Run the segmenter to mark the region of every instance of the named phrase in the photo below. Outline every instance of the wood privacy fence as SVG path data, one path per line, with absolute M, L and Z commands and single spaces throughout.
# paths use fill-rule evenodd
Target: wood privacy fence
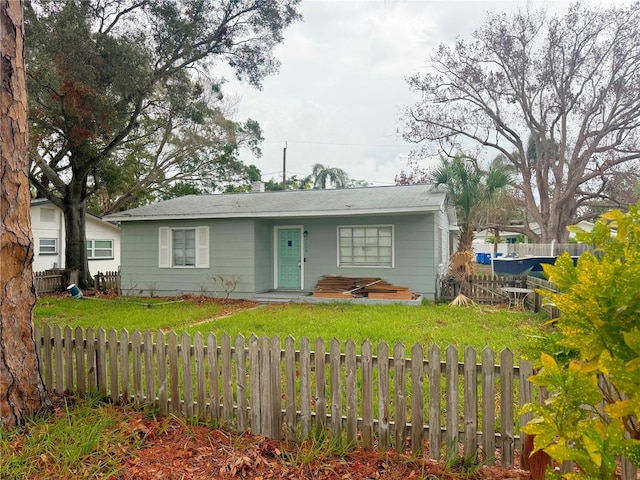
M 77 282 L 77 272 L 75 275 L 64 269 L 54 269 L 41 272 L 34 272 L 34 282 L 37 294 L 53 293 L 66 291 L 68 284 Z M 98 272 L 94 277 L 94 288 L 99 291 L 113 291 L 120 294 L 120 273 L 116 271 L 110 272 L 108 271 L 104 273 Z
M 99 291 L 113 291 L 120 295 L 120 273 L 116 271 L 108 271 L 104 273 L 98 272 L 94 277 L 94 288 Z
M 530 255 L 537 256 L 557 256 L 567 251 L 571 256 L 578 256 L 587 251 L 593 252 L 593 248 L 589 245 L 584 243 L 571 243 L 561 244 L 563 243 L 545 244 L 517 243 L 515 244 L 508 244 L 507 249 L 509 253 L 516 253 L 520 256 L 526 256 Z
M 49 270 L 42 272 L 34 272 L 34 282 L 37 294 L 52 293 L 63 291 L 67 288 L 64 282 L 65 279 L 64 270 Z
M 505 286 L 513 286 L 531 289 L 535 292 L 525 297 L 525 305 L 534 312 L 543 311 L 552 318 L 559 315 L 558 309 L 545 302 L 544 295 L 539 291 L 559 292 L 558 287 L 554 284 L 538 277 L 529 276 L 519 277 L 500 275 L 472 275 L 458 286 L 444 278 L 439 279 L 440 288 L 439 293 L 439 299 L 453 299 L 460 291 L 475 302 L 490 303 L 508 303 L 508 296 L 500 290 Z

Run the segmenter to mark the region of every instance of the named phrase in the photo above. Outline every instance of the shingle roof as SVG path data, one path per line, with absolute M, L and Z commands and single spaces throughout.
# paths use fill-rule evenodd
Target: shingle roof
M 276 192 L 260 192 L 185 196 L 125 211 L 105 217 L 108 221 L 119 221 L 206 218 L 305 217 L 380 214 L 415 213 L 441 211 L 445 210 L 446 188 L 432 185 L 411 185 L 409 186 L 397 186 L 320 190 L 296 190 Z

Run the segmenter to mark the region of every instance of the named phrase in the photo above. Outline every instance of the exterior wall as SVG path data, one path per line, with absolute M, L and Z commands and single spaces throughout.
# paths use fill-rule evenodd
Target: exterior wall
M 273 287 L 274 265 L 273 250 L 273 226 L 274 222 L 265 220 L 256 220 L 255 225 L 255 284 L 256 292 L 263 292 L 271 290 Z
M 123 255 L 122 260 L 122 289 L 124 294 L 141 295 L 173 296 L 183 293 L 205 294 L 211 296 L 227 296 L 211 280 L 212 275 L 220 274 L 226 278 L 239 277 L 239 282 L 236 289 L 229 296 L 233 298 L 249 298 L 255 293 L 271 290 L 274 284 L 273 232 L 276 226 L 302 225 L 309 235 L 303 239 L 304 263 L 304 290 L 311 292 L 322 275 L 365 276 L 379 277 L 393 284 L 405 286 L 430 299 L 434 298 L 438 261 L 448 257 L 448 228 L 446 217 L 431 214 L 425 215 L 346 217 L 307 219 L 300 218 L 263 220 L 239 219 L 122 222 Z M 338 226 L 356 226 L 360 225 L 393 225 L 394 266 L 389 268 L 375 267 L 338 267 Z M 158 227 L 186 228 L 208 225 L 210 241 L 210 268 L 158 268 Z M 441 254 L 435 254 L 436 248 Z
M 91 274 L 94 275 L 99 272 L 114 271 L 118 271 L 120 267 L 121 255 L 121 237 L 120 230 L 115 228 L 110 224 L 101 221 L 91 216 L 86 216 L 86 240 L 113 240 L 114 255 L 112 259 L 96 259 L 88 261 Z
M 305 261 L 304 290 L 313 290 L 317 282 L 323 275 L 364 276 L 379 277 L 393 284 L 409 287 L 416 293 L 422 294 L 433 300 L 435 293 L 435 277 L 437 269 L 434 253 L 436 246 L 435 236 L 438 230 L 434 228 L 434 215 L 400 215 L 396 216 L 339 217 L 316 219 L 291 219 L 274 222 L 274 226 L 295 225 L 302 225 L 309 235 L 304 242 Z M 338 249 L 337 226 L 394 225 L 394 268 L 375 267 L 338 267 Z
M 54 268 L 65 268 L 65 238 L 64 217 L 61 210 L 50 203 L 32 206 L 30 211 L 35 250 L 34 254 L 33 271 L 38 272 Z M 96 260 L 89 260 L 89 268 L 92 275 L 102 272 L 119 270 L 120 264 L 121 249 L 120 240 L 120 231 L 115 227 L 92 216 L 86 216 L 86 238 L 92 240 L 113 240 L 113 258 Z M 56 239 L 57 249 L 56 254 L 40 253 L 40 239 Z
M 50 204 L 31 206 L 30 212 L 34 245 L 34 252 L 33 271 L 38 272 L 54 268 L 64 268 L 64 252 L 65 246 L 64 241 L 65 233 L 62 212 L 57 208 Z M 56 239 L 57 249 L 56 254 L 41 254 L 39 247 L 41 239 Z
M 228 296 L 233 297 L 247 297 L 255 292 L 255 267 L 254 224 L 253 220 L 241 219 L 227 220 L 197 220 L 122 222 L 122 241 L 123 245 L 121 273 L 122 277 L 121 286 L 123 294 L 138 295 L 175 296 L 183 293 L 204 294 L 210 296 L 227 297 L 219 282 L 213 282 L 211 277 L 220 276 L 227 280 L 238 280 L 237 286 Z M 209 246 L 210 268 L 158 268 L 159 255 L 158 232 L 159 227 L 184 228 L 200 226 L 209 226 Z

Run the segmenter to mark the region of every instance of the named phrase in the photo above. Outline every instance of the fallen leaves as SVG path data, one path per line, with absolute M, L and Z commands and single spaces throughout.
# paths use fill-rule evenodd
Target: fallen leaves
M 119 432 L 118 440 L 111 440 L 107 433 L 105 443 L 99 452 L 90 452 L 79 465 L 68 466 L 68 478 L 86 478 L 98 472 L 106 473 L 104 462 L 106 458 L 112 459 L 107 474 L 101 478 L 112 480 L 188 479 L 193 480 L 242 478 L 259 480 L 282 479 L 337 480 L 376 479 L 398 480 L 414 478 L 424 480 L 442 479 L 446 480 L 477 479 L 525 480 L 529 478 L 528 472 L 496 466 L 460 467 L 446 467 L 444 463 L 426 458 L 416 458 L 404 452 L 354 449 L 337 451 L 327 439 L 296 444 L 244 433 L 236 433 L 201 425 L 194 425 L 177 417 L 159 418 L 131 407 L 107 406 L 119 420 L 115 429 Z M 56 458 L 41 450 L 33 460 L 40 464 L 36 476 L 28 475 L 24 478 L 52 479 L 60 477 Z M 57 400 L 56 417 L 63 418 L 70 413 L 62 399 Z M 14 435 L 11 444 L 12 450 L 17 453 L 21 450 L 24 435 Z
M 319 457 L 303 463 L 296 460 L 296 452 L 299 446 L 248 434 L 236 434 L 203 426 L 189 425 L 178 419 L 167 419 L 163 421 L 147 421 L 146 426 L 146 437 L 143 447 L 131 453 L 132 457 L 123 464 L 118 478 L 130 480 L 175 479 L 249 478 L 257 480 L 280 479 L 348 480 L 355 479 L 398 479 L 424 478 L 458 479 L 462 478 L 523 480 L 529 478 L 528 473 L 519 470 L 484 466 L 469 474 L 446 470 L 444 464 L 427 459 L 419 459 L 390 450 L 386 452 L 357 450 L 335 457 Z

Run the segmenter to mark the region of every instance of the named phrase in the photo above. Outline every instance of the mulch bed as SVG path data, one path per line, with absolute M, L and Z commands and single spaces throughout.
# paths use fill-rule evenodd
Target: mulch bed
M 398 479 L 499 479 L 522 480 L 530 478 L 529 473 L 518 469 L 484 466 L 465 470 L 455 467 L 445 468 L 444 463 L 397 453 L 392 450 L 386 452 L 357 450 L 341 456 L 316 458 L 304 464 L 296 460 L 302 447 L 293 444 L 248 434 L 238 434 L 202 426 L 193 426 L 173 418 L 169 423 L 140 417 L 139 427 L 145 436 L 144 446 L 135 452 L 121 467 L 119 478 L 131 480 L 240 478 L 263 479 L 281 478 L 290 479 Z

